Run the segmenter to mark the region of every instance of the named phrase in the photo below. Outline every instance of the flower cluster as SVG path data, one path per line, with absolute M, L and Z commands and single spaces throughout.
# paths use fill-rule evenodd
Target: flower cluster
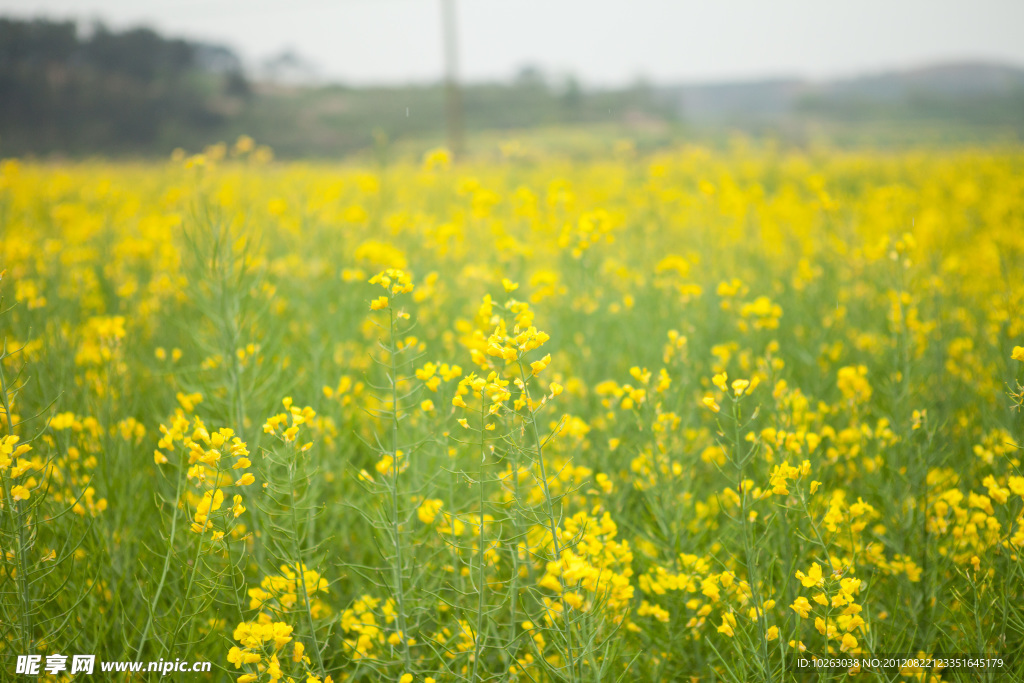
M 247 445 L 229 428 L 223 428 L 211 433 L 197 416 L 190 421 L 180 410 L 168 426 L 161 424 L 160 429 L 162 435 L 153 459 L 159 466 L 170 462 L 165 451 L 174 452 L 178 441 L 187 455 L 186 463 L 187 467 L 186 477 L 193 482 L 195 490 L 188 490 L 185 495 L 192 509 L 190 529 L 195 533 L 202 534 L 212 530 L 212 540 L 220 540 L 233 527 L 231 523 L 246 511 L 241 493 L 233 494 L 230 506 L 224 509 L 228 489 L 249 486 L 255 482 L 254 473 L 245 471 L 251 466 Z M 214 519 L 219 511 L 224 522 L 221 528 L 215 530 Z

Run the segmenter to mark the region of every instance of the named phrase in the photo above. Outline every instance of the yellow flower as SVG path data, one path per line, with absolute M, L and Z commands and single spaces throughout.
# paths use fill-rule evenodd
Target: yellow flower
M 840 651 L 847 652 L 857 648 L 858 642 L 856 638 L 850 633 L 845 633 L 842 638 L 841 643 Z
M 1011 357 L 1014 360 L 1024 362 L 1024 347 L 1020 346 L 1014 346 Z
M 235 668 L 241 668 L 242 665 L 250 663 L 256 663 L 260 661 L 261 657 L 258 653 L 254 653 L 247 650 L 243 650 L 237 647 L 232 647 L 229 652 L 227 658 L 228 662 L 235 665 Z
M 848 632 L 851 632 L 858 628 L 862 626 L 866 623 L 863 618 L 858 615 L 854 615 L 848 618 L 845 628 Z
M 811 609 L 811 604 L 805 597 L 801 596 L 796 598 L 790 607 L 802 618 L 807 618 Z
M 513 282 L 507 278 L 503 278 L 502 283 L 504 290 L 508 293 L 518 289 L 519 285 L 518 283 Z
M 812 565 L 807 574 L 805 574 L 801 571 L 796 571 L 796 577 L 800 580 L 804 587 L 812 587 L 819 584 L 822 580 L 822 573 L 820 565 L 815 562 Z
M 1024 477 L 1018 476 L 1009 476 L 1007 485 L 1012 492 L 1023 497 L 1024 497 Z
M 712 383 L 722 391 L 724 392 L 728 390 L 727 387 L 727 373 L 725 372 L 714 375 L 712 379 Z
M 28 488 L 23 485 L 18 485 L 11 488 L 11 493 L 14 501 L 24 500 L 28 500 L 30 498 L 31 494 Z
M 418 518 L 425 524 L 432 524 L 443 505 L 443 501 L 439 499 L 427 499 L 422 502 L 417 511 Z
M 399 678 L 399 683 L 412 683 L 414 679 L 413 675 L 409 673 L 405 673 Z
M 292 626 L 283 622 L 275 622 L 273 626 L 272 636 L 275 644 L 275 648 L 279 649 L 292 640 L 291 634 L 293 630 Z
M 246 473 L 234 483 L 238 486 L 245 486 L 253 484 L 255 481 L 255 476 L 251 473 Z
M 717 631 L 729 637 L 734 637 L 734 630 L 733 628 L 736 624 L 736 619 L 732 614 L 727 612 L 722 615 L 722 624 L 717 627 Z
M 388 305 L 389 301 L 388 297 L 382 295 L 372 301 L 371 300 L 370 309 L 374 311 L 385 309 Z
M 422 401 L 420 405 L 421 410 L 425 412 L 429 412 L 434 411 L 435 407 L 431 399 L 427 399 Z
M 720 406 L 715 400 L 713 396 L 708 395 L 703 398 L 703 404 L 707 407 L 713 412 L 718 414 L 720 411 Z
M 451 154 L 446 148 L 435 148 L 425 154 L 423 162 L 423 170 L 427 171 L 442 170 L 449 168 L 451 164 Z

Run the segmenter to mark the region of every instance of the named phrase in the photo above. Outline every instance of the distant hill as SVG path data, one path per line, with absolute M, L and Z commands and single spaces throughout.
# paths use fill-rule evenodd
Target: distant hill
M 164 156 L 177 147 L 194 150 L 247 133 L 283 157 L 333 158 L 362 151 L 386 154 L 396 149 L 419 149 L 444 142 L 445 92 L 442 83 L 389 87 L 356 87 L 310 84 L 315 67 L 288 52 L 264 64 L 255 83 L 230 48 L 163 36 L 145 27 L 116 32 L 97 26 L 86 32 L 72 22 L 0 19 L 0 155 L 67 155 Z M 601 140 L 631 139 L 644 150 L 688 140 L 711 144 L 725 143 L 737 131 L 798 146 L 821 142 L 838 145 L 901 146 L 920 144 L 1019 143 L 1024 139 L 1024 69 L 999 64 L 956 63 L 821 82 L 791 78 L 741 82 L 666 86 L 644 83 L 617 89 L 591 89 L 571 79 L 553 81 L 531 68 L 508 82 L 464 84 L 461 89 L 462 117 L 469 140 L 485 141 L 491 151 L 497 138 L 533 136 L 560 149 L 576 148 L 568 129 L 594 132 Z
M 793 112 L 798 100 L 808 87 L 806 83 L 793 79 L 729 82 L 656 88 L 656 92 L 671 104 L 678 116 L 690 123 L 738 123 L 777 120 Z
M 1006 65 L 980 62 L 963 62 L 935 65 L 904 71 L 889 72 L 830 82 L 811 88 L 834 96 L 853 95 L 882 99 L 897 100 L 910 94 L 923 93 L 953 97 L 1016 93 L 1024 91 L 1024 69 Z
M 659 88 L 658 93 L 682 120 L 698 126 L 731 126 L 783 125 L 791 127 L 817 122 L 824 125 L 837 122 L 886 123 L 898 124 L 911 121 L 942 122 L 958 127 L 1002 127 L 1009 133 L 1024 134 L 1024 69 L 1006 65 L 967 62 L 928 66 L 916 69 L 867 75 L 853 78 L 820 82 L 792 79 L 700 85 L 685 85 Z

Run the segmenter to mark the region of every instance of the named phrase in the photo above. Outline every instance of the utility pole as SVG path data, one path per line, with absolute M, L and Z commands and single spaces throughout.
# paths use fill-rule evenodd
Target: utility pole
M 461 96 L 457 80 L 458 62 L 458 54 L 456 18 L 456 0 L 441 0 L 445 77 L 445 97 L 448 146 L 453 156 L 457 158 L 463 153 L 462 107 Z

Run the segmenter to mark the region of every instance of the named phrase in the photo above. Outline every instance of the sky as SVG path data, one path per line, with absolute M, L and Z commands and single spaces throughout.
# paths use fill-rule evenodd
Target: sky
M 752 80 L 775 77 L 794 77 L 818 80 L 957 61 L 985 61 L 1024 66 L 1024 0 L 813 0 L 615 0 L 456 0 L 460 79 L 471 81 L 505 80 L 529 64 L 556 78 L 572 75 L 591 86 L 617 86 L 642 78 L 661 84 Z M 113 29 L 145 25 L 170 35 L 227 44 L 251 65 L 289 49 L 317 67 L 321 78 L 353 84 L 427 82 L 439 80 L 443 73 L 440 0 L 0 0 L 0 15 L 105 21 Z

